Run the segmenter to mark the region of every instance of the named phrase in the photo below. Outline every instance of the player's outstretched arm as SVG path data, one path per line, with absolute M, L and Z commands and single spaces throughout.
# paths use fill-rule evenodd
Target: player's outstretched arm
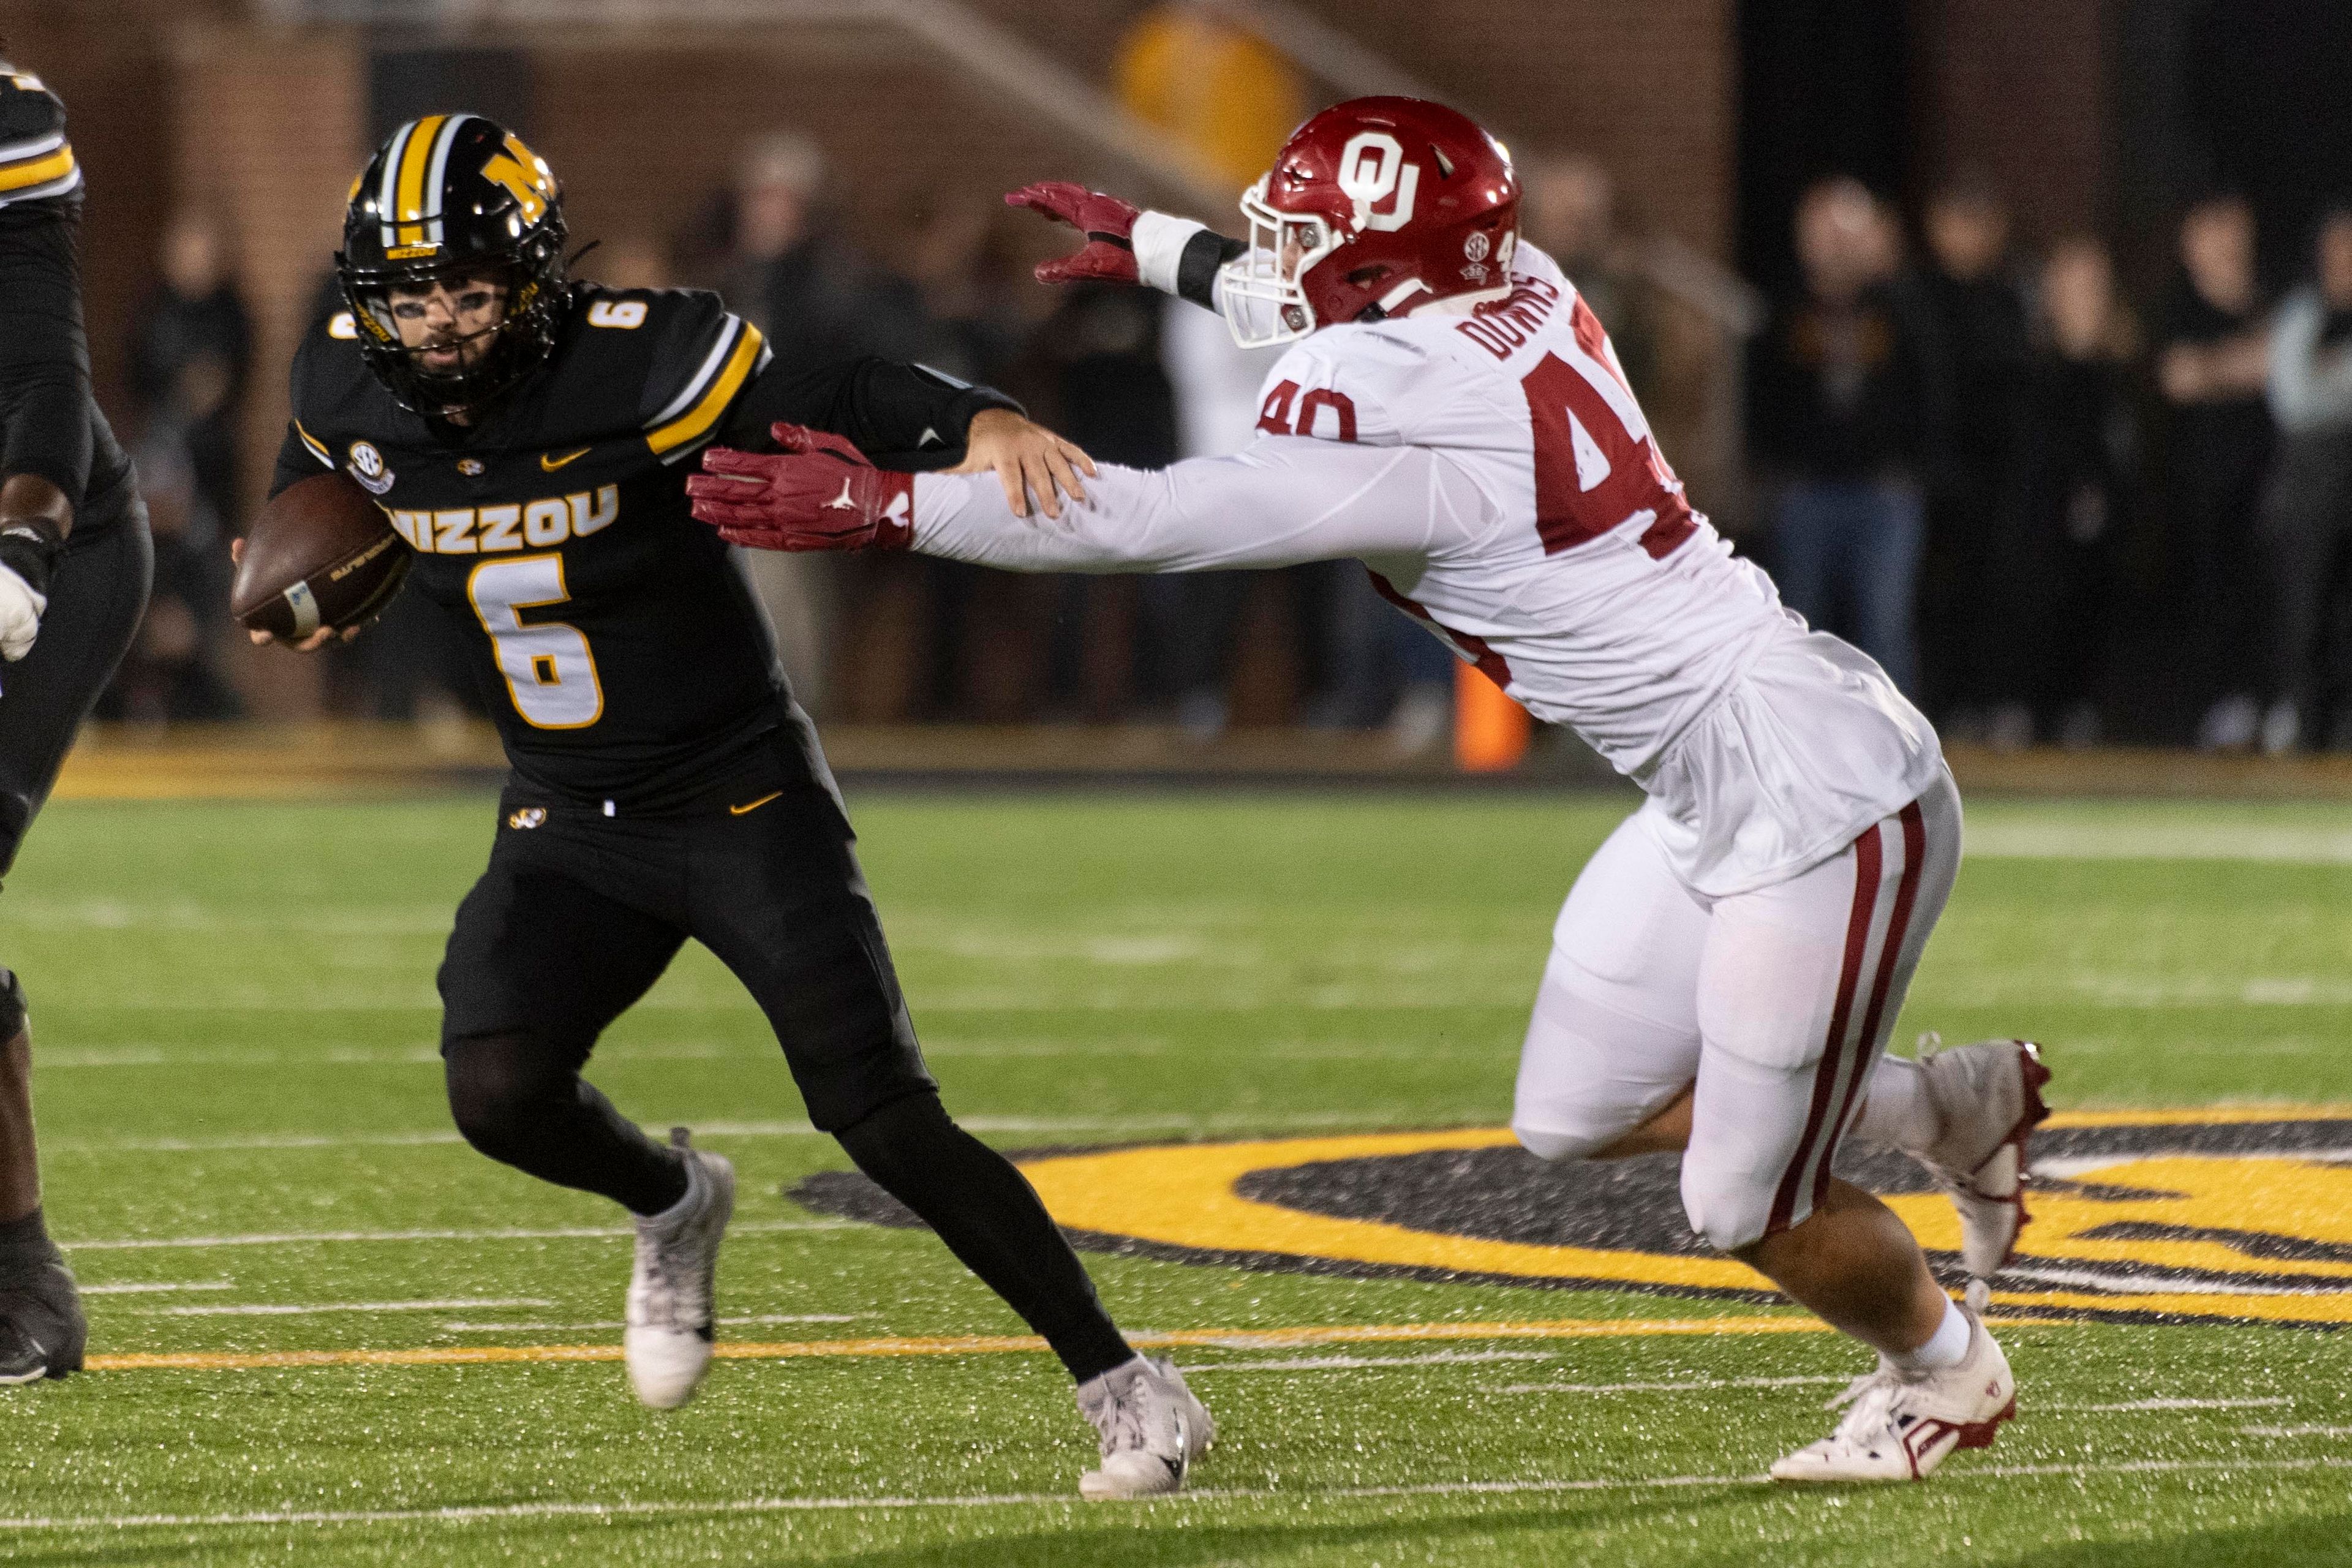
M 1195 221 L 1139 208 L 1121 198 L 1066 182 L 1039 182 L 1008 194 L 1004 201 L 1078 229 L 1087 243 L 1071 255 L 1038 265 L 1034 273 L 1044 283 L 1100 281 L 1148 285 L 1214 311 L 1219 309 L 1214 285 L 1219 269 L 1246 248 L 1244 242 L 1223 237 Z
M 995 472 L 1016 510 L 1032 491 L 1047 515 L 1058 515 L 1060 495 L 1078 493 L 1078 471 L 1092 472 L 1092 459 L 1076 445 L 1027 420 L 1018 403 L 992 388 L 963 382 L 922 365 L 871 358 L 789 372 L 768 367 L 740 393 L 720 426 L 717 445 L 754 451 L 769 450 L 774 426 L 803 426 L 843 437 L 874 462 L 895 470 L 923 471 L 952 466 L 956 472 Z
M 1433 556 L 1477 538 L 1490 524 L 1484 493 L 1460 467 L 1429 448 L 1352 446 L 1297 437 L 1268 437 L 1237 457 L 1189 460 L 1152 473 L 1104 464 L 1057 521 L 1046 522 L 1016 515 L 1000 487 L 982 476 L 895 474 L 867 467 L 845 443 L 779 426 L 777 455 L 712 449 L 688 485 L 696 515 L 740 545 L 788 551 L 903 549 L 1020 572 L 1162 572 L 1276 566 L 1364 556 Z

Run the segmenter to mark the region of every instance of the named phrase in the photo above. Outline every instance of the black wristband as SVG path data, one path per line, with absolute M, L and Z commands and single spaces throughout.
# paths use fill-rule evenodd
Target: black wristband
M 47 595 L 53 565 L 64 548 L 64 535 L 58 525 L 48 517 L 36 515 L 0 520 L 0 565 L 14 571 L 37 594 Z
M 1190 237 L 1180 256 L 1177 273 L 1177 296 L 1203 308 L 1213 309 L 1213 283 L 1222 268 L 1248 248 L 1246 242 L 1223 237 L 1212 230 L 1203 229 Z

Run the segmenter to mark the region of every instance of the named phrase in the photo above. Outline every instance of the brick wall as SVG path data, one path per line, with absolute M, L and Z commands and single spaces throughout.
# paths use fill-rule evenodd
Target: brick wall
M 2010 195 L 2017 211 L 2021 239 L 2045 241 L 2073 229 L 2097 227 L 2108 219 L 2108 46 L 2112 0 L 2069 0 L 2061 4 L 2028 4 L 2016 0 L 1917 0 L 1920 152 L 1929 166 L 1918 171 L 1924 188 L 1953 172 L 1979 171 Z
M 1408 68 L 1526 149 L 1550 147 L 1590 153 L 1612 170 L 1633 218 L 1664 229 L 1701 250 L 1728 259 L 1734 200 L 1737 64 L 1734 0 L 1299 0 L 1301 7 Z
M 69 133 L 87 180 L 82 249 L 86 318 L 97 391 L 110 413 L 121 411 L 130 318 L 153 280 L 156 247 L 171 205 L 170 66 L 156 23 L 163 7 L 92 4 L 67 5 L 0 0 L 0 35 L 11 63 L 39 77 L 67 102 Z

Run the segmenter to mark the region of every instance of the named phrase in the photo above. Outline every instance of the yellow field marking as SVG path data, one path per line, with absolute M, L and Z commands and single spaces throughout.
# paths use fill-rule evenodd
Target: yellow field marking
M 2132 1125 L 2217 1125 L 2274 1121 L 2318 1121 L 2352 1119 L 2352 1104 L 2279 1105 L 2250 1104 L 2189 1109 L 2082 1110 L 2054 1112 L 2042 1126 L 2046 1129 Z
M 1488 1340 L 1543 1340 L 1828 1332 L 1827 1325 L 1810 1318 L 1760 1315 L 1687 1320 L 1587 1320 L 1305 1326 L 1256 1329 L 1202 1329 L 1129 1335 L 1129 1342 L 1140 1348 L 1272 1349 L 1335 1344 Z M 399 1350 L 138 1352 L 88 1357 L 88 1371 L 216 1371 L 352 1366 L 423 1366 L 620 1361 L 621 1345 L 575 1345 L 432 1347 Z M 784 1342 L 719 1342 L 714 1351 L 719 1360 L 890 1357 L 1044 1352 L 1047 1347 L 1040 1337 L 1003 1335 L 874 1338 Z
M 1251 1171 L 1309 1163 L 1510 1145 L 1514 1134 L 1501 1128 L 1157 1146 L 1024 1161 L 1021 1167 L 1060 1226 L 1203 1250 L 1341 1258 L 1364 1263 L 1528 1278 L 1587 1278 L 1685 1288 L 1749 1290 L 1770 1289 L 1761 1277 L 1733 1259 L 1505 1242 L 1426 1231 L 1390 1223 L 1316 1214 L 1244 1198 L 1234 1187 Z

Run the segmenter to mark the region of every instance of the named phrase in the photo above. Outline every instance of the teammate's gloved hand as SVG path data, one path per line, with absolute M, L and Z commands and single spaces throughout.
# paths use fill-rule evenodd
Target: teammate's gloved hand
M 912 476 L 874 468 L 854 446 L 838 437 L 789 423 L 777 423 L 770 433 L 783 450 L 768 455 L 715 447 L 704 451 L 701 473 L 688 476 L 686 486 L 695 517 L 718 528 L 722 539 L 751 548 L 789 551 L 904 550 L 911 543 Z
M 1034 274 L 1040 282 L 1054 283 L 1095 280 L 1133 284 L 1140 282 L 1131 234 L 1140 209 L 1122 199 L 1068 182 L 1039 182 L 1008 194 L 1004 199 L 1008 205 L 1028 207 L 1047 217 L 1080 229 L 1088 243 L 1067 257 L 1037 265 Z
M 0 564 L 0 658 L 12 662 L 24 658 L 33 646 L 48 600 L 13 568 Z
M 64 506 L 63 497 L 45 482 L 16 475 L 5 486 L 12 505 L 0 515 L 0 658 L 12 662 L 24 658 L 33 647 L 46 606 L 52 572 L 64 551 L 64 531 L 54 510 Z M 54 500 L 49 510 L 33 510 L 29 507 Z

